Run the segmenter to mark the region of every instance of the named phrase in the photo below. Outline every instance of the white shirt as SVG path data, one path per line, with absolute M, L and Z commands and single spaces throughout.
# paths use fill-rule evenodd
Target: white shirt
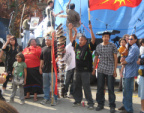
M 140 55 L 144 54 L 144 46 L 140 46 Z
M 74 68 L 75 68 L 76 64 L 75 57 L 75 52 L 73 46 L 72 48 L 72 43 L 70 42 L 66 47 L 66 52 L 62 60 L 64 60 L 66 64 L 66 71 L 70 70 Z

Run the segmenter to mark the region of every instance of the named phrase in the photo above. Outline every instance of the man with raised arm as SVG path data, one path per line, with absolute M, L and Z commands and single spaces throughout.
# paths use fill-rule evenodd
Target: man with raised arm
M 73 25 L 70 23 L 68 27 L 69 27 L 69 36 L 71 43 L 72 41 L 72 46 L 74 47 L 76 59 L 76 65 L 74 77 L 74 90 L 73 94 L 75 101 L 73 104 L 74 107 L 77 106 L 81 105 L 82 98 L 82 87 L 83 87 L 86 99 L 88 102 L 88 109 L 93 109 L 93 105 L 94 105 L 91 92 L 90 85 L 90 75 L 92 71 L 92 52 L 95 48 L 95 38 L 94 34 L 92 30 L 92 25 L 89 25 L 89 26 L 91 33 L 91 42 L 88 44 L 85 36 L 81 36 L 79 39 L 79 45 L 72 37 L 72 31 Z

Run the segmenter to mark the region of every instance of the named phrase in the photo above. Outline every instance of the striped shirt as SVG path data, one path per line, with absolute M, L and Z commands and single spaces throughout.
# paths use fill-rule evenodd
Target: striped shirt
M 139 49 L 137 45 L 135 44 L 134 44 L 129 48 L 129 52 L 127 58 L 125 60 L 127 63 L 125 66 L 123 74 L 124 76 L 124 78 L 128 78 L 137 76 L 138 74 L 138 66 L 137 62 L 139 55 Z

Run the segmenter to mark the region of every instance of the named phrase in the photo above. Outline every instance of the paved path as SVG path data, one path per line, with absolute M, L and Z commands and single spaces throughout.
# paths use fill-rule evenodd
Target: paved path
M 24 105 L 20 105 L 19 102 L 18 92 L 17 90 L 17 95 L 15 99 L 15 103 L 9 103 L 13 106 L 20 112 L 18 113 L 96 113 L 96 111 L 94 110 L 88 110 L 86 105 L 85 107 L 82 106 L 76 107 L 72 107 L 72 105 L 74 101 L 73 99 L 66 98 L 62 98 L 58 100 L 58 104 L 55 106 L 50 106 L 50 104 L 43 105 L 39 104 L 43 98 L 42 99 L 43 95 L 39 95 L 38 97 L 38 101 L 37 102 L 33 102 L 33 98 L 26 100 Z M 140 109 L 140 98 L 138 98 L 137 93 L 137 91 L 135 91 L 133 97 L 133 101 L 134 113 L 139 113 Z M 117 108 L 116 107 L 116 113 L 120 113 L 119 112 L 117 109 L 118 107 L 121 107 L 122 103 L 122 97 L 123 99 L 122 92 L 117 92 L 118 87 L 116 84 L 115 88 L 116 100 L 116 104 Z M 109 113 L 108 96 L 107 90 L 105 95 L 106 97 L 106 98 L 104 110 L 97 112 L 98 113 Z M 11 94 L 11 92 L 13 90 L 9 89 L 11 85 L 11 84 L 10 82 L 4 96 L 8 102 Z M 96 96 L 96 86 L 91 86 L 93 99 L 95 100 Z M 0 73 L 3 72 L 4 68 L 0 67 Z M 95 103 L 95 108 L 97 105 L 95 101 Z M 85 99 L 82 100 L 86 103 Z M 0 87 L 2 86 L 1 84 Z
M 88 110 L 86 105 L 85 107 L 82 106 L 76 107 L 72 107 L 72 105 L 74 101 L 73 99 L 66 98 L 62 98 L 58 100 L 58 104 L 55 106 L 50 106 L 50 104 L 43 105 L 39 104 L 43 98 L 42 99 L 43 95 L 39 95 L 38 101 L 37 102 L 33 102 L 33 98 L 26 100 L 24 105 L 20 105 L 19 102 L 18 92 L 17 90 L 17 95 L 15 99 L 15 103 L 9 103 L 13 106 L 21 113 L 94 113 L 97 111 L 93 110 Z M 137 92 L 135 92 L 133 96 L 133 101 L 134 113 L 139 113 L 140 109 L 140 100 L 137 95 Z M 115 90 L 116 95 L 116 104 L 117 108 L 116 107 L 117 112 L 118 113 L 120 112 L 117 109 L 119 107 L 123 104 L 121 103 L 122 99 L 122 92 L 116 92 Z M 106 96 L 105 109 L 101 111 L 98 112 L 100 113 L 109 113 L 108 98 L 108 94 L 106 90 Z M 12 85 L 9 84 L 4 96 L 8 102 L 11 94 L 11 89 L 8 88 Z M 93 99 L 95 99 L 96 95 L 96 86 L 92 86 L 92 91 Z M 95 108 L 97 106 L 96 102 L 95 104 Z M 85 99 L 82 100 L 86 103 Z M 118 89 L 114 89 L 116 90 Z

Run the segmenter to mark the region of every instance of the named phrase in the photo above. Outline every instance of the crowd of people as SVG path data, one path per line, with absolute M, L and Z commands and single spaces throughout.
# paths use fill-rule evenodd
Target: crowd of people
M 57 62 L 60 61 L 64 61 L 66 65 L 65 72 L 65 76 L 64 97 L 66 97 L 68 92 L 69 85 L 71 84 L 70 92 L 70 96 L 74 98 L 75 102 L 73 103 L 73 107 L 80 106 L 83 98 L 82 89 L 83 88 L 86 100 L 88 105 L 88 109 L 94 109 L 94 103 L 90 87 L 90 78 L 91 72 L 94 76 L 96 74 L 95 68 L 98 63 L 97 72 L 97 86 L 96 101 L 98 104 L 95 111 L 99 111 L 104 109 L 105 101 L 105 94 L 104 90 L 106 82 L 108 87 L 109 101 L 110 113 L 115 113 L 116 104 L 115 101 L 116 98 L 114 90 L 115 77 L 117 77 L 117 73 L 116 70 L 118 61 L 117 58 L 118 51 L 121 55 L 120 63 L 121 63 L 120 75 L 121 77 L 120 84 L 120 88 L 123 92 L 123 103 L 122 107 L 118 108 L 123 113 L 134 113 L 132 99 L 134 84 L 134 78 L 139 75 L 138 80 L 138 94 L 141 99 L 141 109 L 140 113 L 144 113 L 144 39 L 141 39 L 139 44 L 138 39 L 135 34 L 130 35 L 124 35 L 124 37 L 120 39 L 120 46 L 118 50 L 116 45 L 111 42 L 110 41 L 111 32 L 105 31 L 102 35 L 102 43 L 96 45 L 96 39 L 92 29 L 92 25 L 90 23 L 89 27 L 91 35 L 91 39 L 90 43 L 87 42 L 87 38 L 83 35 L 79 37 L 79 43 L 76 42 L 77 31 L 76 27 L 79 27 L 80 21 L 79 15 L 75 10 L 74 12 L 75 6 L 74 4 L 70 4 L 71 0 L 70 0 L 67 6 L 67 29 L 68 29 L 66 43 L 65 54 L 62 59 L 57 58 Z M 26 38 L 24 42 L 23 48 L 18 45 L 16 37 L 12 35 L 7 35 L 7 41 L 3 46 L 0 55 L 0 63 L 3 54 L 6 54 L 5 66 L 6 68 L 7 76 L 2 76 L 5 80 L 2 82 L 0 78 L 0 83 L 3 83 L 3 88 L 2 86 L 3 94 L 6 89 L 8 81 L 12 81 L 12 93 L 10 98 L 10 102 L 14 102 L 14 98 L 16 94 L 17 85 L 19 87 L 20 95 L 20 104 L 24 104 L 26 99 L 32 98 L 30 95 L 34 95 L 33 99 L 35 103 L 38 99 L 37 94 L 44 94 L 44 99 L 39 103 L 43 105 L 48 103 L 54 96 L 55 106 L 59 95 L 54 95 L 55 85 L 55 80 L 56 82 L 55 74 L 53 74 L 53 80 L 51 77 L 53 68 L 52 67 L 52 55 L 51 51 L 52 41 L 52 37 L 50 34 L 45 36 L 45 44 L 46 46 L 42 48 L 37 45 L 36 39 L 30 39 L 28 34 L 29 32 L 29 26 L 28 22 L 30 17 L 28 17 L 27 21 L 23 21 L 26 23 L 24 27 L 24 38 Z M 48 26 L 55 26 L 54 19 L 57 15 L 50 11 L 53 6 L 53 2 L 49 1 L 46 9 L 47 13 L 49 19 Z M 93 50 L 95 53 L 95 58 L 93 64 L 92 55 Z M 53 88 L 50 87 L 53 81 Z M 74 15 L 74 18 L 69 17 Z M 69 4 L 71 8 L 68 8 Z M 29 42 L 25 41 L 29 39 L 29 40 Z M 140 44 L 140 49 L 138 48 Z M 0 98 L 2 100 L 6 100 L 4 99 Z M 59 14 L 63 12 L 61 11 Z M 2 98 L 3 96 L 0 94 Z M 7 103 L 3 103 L 3 105 Z

